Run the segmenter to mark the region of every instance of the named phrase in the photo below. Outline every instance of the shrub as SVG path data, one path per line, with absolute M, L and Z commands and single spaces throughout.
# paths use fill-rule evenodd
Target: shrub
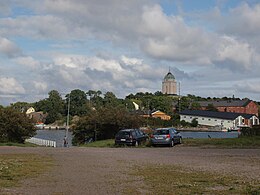
M 242 127 L 241 130 L 241 136 L 260 136 L 260 125 L 256 125 L 251 128 L 247 127 Z

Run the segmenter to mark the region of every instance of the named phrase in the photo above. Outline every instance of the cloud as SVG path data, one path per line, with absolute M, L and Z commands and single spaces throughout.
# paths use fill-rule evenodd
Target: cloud
M 225 17 L 225 19 L 219 29 L 223 31 L 222 32 L 228 33 L 245 37 L 259 37 L 260 25 L 259 20 L 260 22 L 260 5 L 259 3 L 254 5 L 250 7 L 247 3 L 244 3 L 239 6 L 230 10 L 229 14 L 228 12 L 228 17 L 224 16 L 221 18 Z
M 257 95 L 259 95 L 260 91 L 260 86 L 255 84 L 256 83 L 260 81 L 258 80 L 259 81 L 251 82 L 253 81 L 249 82 L 245 82 L 241 83 L 241 82 L 234 85 L 234 89 L 235 87 L 237 91 L 248 94 L 249 93 L 253 93 Z
M 19 16 L 15 18 L 6 18 L 0 19 L 0 26 L 2 27 L 0 30 L 0 35 L 5 36 L 19 36 L 37 39 L 63 39 L 69 37 L 71 30 L 74 32 L 76 32 L 72 30 L 73 28 L 68 29 L 69 27 L 64 20 L 64 19 L 56 17 L 57 16 L 47 15 L 43 15 L 37 16 Z
M 0 93 L 3 94 L 23 94 L 25 93 L 25 89 L 24 88 L 15 78 L 1 77 L 0 78 Z
M 23 57 L 18 57 L 13 60 L 18 64 L 29 67 L 30 68 L 34 69 L 40 66 L 40 62 L 34 59 L 33 57 L 29 56 L 21 56 Z
M 223 36 L 220 41 L 218 46 L 217 55 L 215 61 L 215 63 L 221 67 L 222 66 L 227 67 L 234 70 L 234 71 L 239 70 L 250 70 L 254 62 L 254 56 L 257 55 L 251 46 L 246 42 L 239 41 L 232 37 L 224 36 Z
M 7 1 L 9 0 L 1 0 L 0 3 L 0 16 L 3 15 L 1 16 L 6 16 L 10 14 L 11 12 L 11 8 L 9 3 L 11 3 Z
M 10 58 L 11 58 L 21 55 L 21 50 L 15 43 L 11 41 L 6 38 L 0 36 L 0 53 L 4 54 L 5 55 Z

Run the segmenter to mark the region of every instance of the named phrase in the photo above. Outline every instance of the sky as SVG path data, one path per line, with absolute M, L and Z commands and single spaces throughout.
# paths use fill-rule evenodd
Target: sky
M 202 0 L 198 1 L 182 0 L 58 0 L 0 0 L 0 105 L 6 105 L 19 101 L 34 102 L 48 97 L 48 91 L 57 90 L 63 95 L 75 89 L 86 91 L 90 90 L 111 91 L 119 98 L 123 98 L 131 93 L 161 91 L 162 81 L 169 69 L 181 86 L 181 95 L 191 94 L 204 97 L 229 97 L 248 98 L 260 102 L 260 0 L 241 1 L 235 0 Z

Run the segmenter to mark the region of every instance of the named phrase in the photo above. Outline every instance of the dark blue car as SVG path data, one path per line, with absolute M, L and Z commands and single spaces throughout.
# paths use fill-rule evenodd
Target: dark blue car
M 154 132 L 151 136 L 151 144 L 152 146 L 159 145 L 168 145 L 172 147 L 176 144 L 178 144 L 182 143 L 182 136 L 176 129 L 172 128 L 159 128 L 154 131 Z
M 115 145 L 126 145 L 137 146 L 141 144 L 143 144 L 148 140 L 148 136 L 143 132 L 139 129 L 123 129 L 125 130 L 121 130 L 116 134 L 115 139 Z

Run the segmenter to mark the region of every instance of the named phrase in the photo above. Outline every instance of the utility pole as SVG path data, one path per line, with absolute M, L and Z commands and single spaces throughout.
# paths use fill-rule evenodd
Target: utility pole
M 68 100 L 69 98 L 68 103 L 68 108 L 67 115 L 66 128 L 66 134 L 65 135 L 68 140 L 68 136 L 69 124 L 69 119 L 70 105 L 70 94 L 69 92 L 69 96 Z
M 180 86 L 181 88 L 180 82 L 178 82 L 179 86 L 179 114 L 181 110 L 181 91 Z

